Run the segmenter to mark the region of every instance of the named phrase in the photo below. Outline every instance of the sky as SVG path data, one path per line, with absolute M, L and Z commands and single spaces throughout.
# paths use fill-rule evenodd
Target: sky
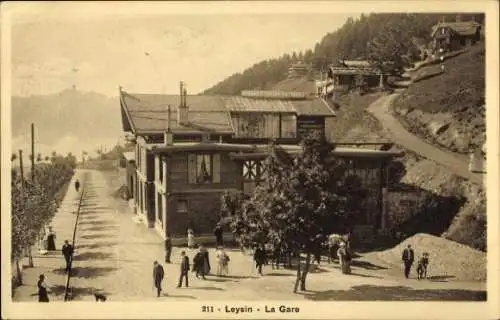
M 313 47 L 326 34 L 339 28 L 352 13 L 334 13 L 244 14 L 240 13 L 210 14 L 131 14 L 122 10 L 112 15 L 89 14 L 85 15 L 43 14 L 40 10 L 38 14 L 14 15 L 11 31 L 12 79 L 12 94 L 20 96 L 55 93 L 73 86 L 82 91 L 93 91 L 110 96 L 117 96 L 119 86 L 130 92 L 177 93 L 179 81 L 186 81 L 188 93 L 199 93 L 227 77 L 262 60 Z

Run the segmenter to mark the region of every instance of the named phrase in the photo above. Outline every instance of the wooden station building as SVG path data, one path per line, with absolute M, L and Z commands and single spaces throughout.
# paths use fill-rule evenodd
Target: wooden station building
M 173 236 L 185 236 L 187 229 L 192 228 L 197 235 L 210 233 L 220 217 L 220 198 L 226 192 L 249 193 L 266 175 L 263 162 L 266 158 L 270 140 L 290 152 L 300 152 L 299 141 L 306 135 L 325 136 L 325 118 L 334 117 L 335 113 L 324 99 L 306 94 L 269 91 L 243 91 L 240 96 L 187 95 L 181 82 L 180 95 L 140 94 L 127 93 L 120 88 L 120 100 L 123 130 L 131 135 L 136 142 L 135 163 L 135 176 L 130 180 L 137 214 L 150 227 L 154 227 L 164 236 L 167 232 Z M 365 201 L 365 218 L 358 218 L 360 225 L 371 225 L 375 228 L 383 227 L 383 213 L 386 163 L 399 153 L 392 151 L 370 150 L 345 147 L 337 147 L 331 154 L 352 159 L 353 170 L 363 170 L 363 182 L 375 190 Z

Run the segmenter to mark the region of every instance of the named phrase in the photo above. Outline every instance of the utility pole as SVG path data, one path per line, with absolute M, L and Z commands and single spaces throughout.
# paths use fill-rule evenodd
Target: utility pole
M 21 186 L 23 190 L 24 188 L 24 175 L 23 160 L 23 156 L 22 154 L 23 152 L 20 148 L 19 151 L 19 160 L 20 168 L 21 182 Z
M 31 156 L 32 154 L 31 161 L 31 178 L 33 184 L 35 180 L 35 134 L 34 123 L 31 123 Z

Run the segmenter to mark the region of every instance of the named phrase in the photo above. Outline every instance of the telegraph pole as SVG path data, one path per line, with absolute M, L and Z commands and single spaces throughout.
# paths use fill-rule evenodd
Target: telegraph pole
M 19 151 L 19 160 L 20 168 L 21 182 L 21 186 L 23 190 L 24 188 L 24 176 L 23 159 L 23 152 L 20 148 Z
M 31 161 L 31 177 L 32 183 L 34 183 L 35 177 L 35 134 L 34 123 L 31 123 L 31 156 L 32 154 Z

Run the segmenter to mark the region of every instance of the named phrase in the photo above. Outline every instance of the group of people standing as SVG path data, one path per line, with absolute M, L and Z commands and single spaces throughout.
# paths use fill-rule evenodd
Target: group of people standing
M 404 267 L 404 275 L 406 279 L 410 278 L 410 274 L 415 258 L 415 254 L 413 249 L 411 245 L 408 245 L 403 251 L 402 255 L 402 259 Z M 427 270 L 429 263 L 429 254 L 426 252 L 424 252 L 417 262 L 417 279 L 427 278 Z
M 193 257 L 191 266 L 189 257 L 185 251 L 181 251 L 180 260 L 180 266 L 179 279 L 177 287 L 178 288 L 182 287 L 183 282 L 186 288 L 189 286 L 189 271 L 195 274 L 196 278 L 201 278 L 206 281 L 206 276 L 210 274 L 211 270 L 209 251 L 201 244 L 200 244 L 197 251 Z M 223 246 L 222 235 L 222 228 L 220 224 L 218 224 L 214 232 L 216 237 L 217 251 L 216 250 L 217 267 L 216 276 L 227 276 L 229 272 L 229 268 L 228 268 L 230 259 Z M 160 296 L 162 289 L 162 283 L 165 277 L 165 272 L 163 267 L 158 261 L 154 261 L 153 266 L 153 276 L 154 284 L 158 297 Z M 167 233 L 165 240 L 165 263 L 170 264 L 173 245 L 170 235 Z M 189 249 L 194 249 L 197 245 L 195 239 L 193 229 L 188 229 L 187 236 L 187 245 Z
M 73 258 L 74 250 L 73 246 L 70 244 L 68 240 L 65 240 L 61 250 L 63 255 L 65 259 L 66 266 L 65 267 L 65 272 L 68 273 L 71 269 L 72 262 Z M 38 292 L 38 296 L 39 302 L 49 302 L 49 298 L 48 294 L 50 291 L 48 286 L 45 281 L 45 275 L 41 274 L 37 283 Z M 55 251 L 55 243 L 52 243 L 54 249 Z

